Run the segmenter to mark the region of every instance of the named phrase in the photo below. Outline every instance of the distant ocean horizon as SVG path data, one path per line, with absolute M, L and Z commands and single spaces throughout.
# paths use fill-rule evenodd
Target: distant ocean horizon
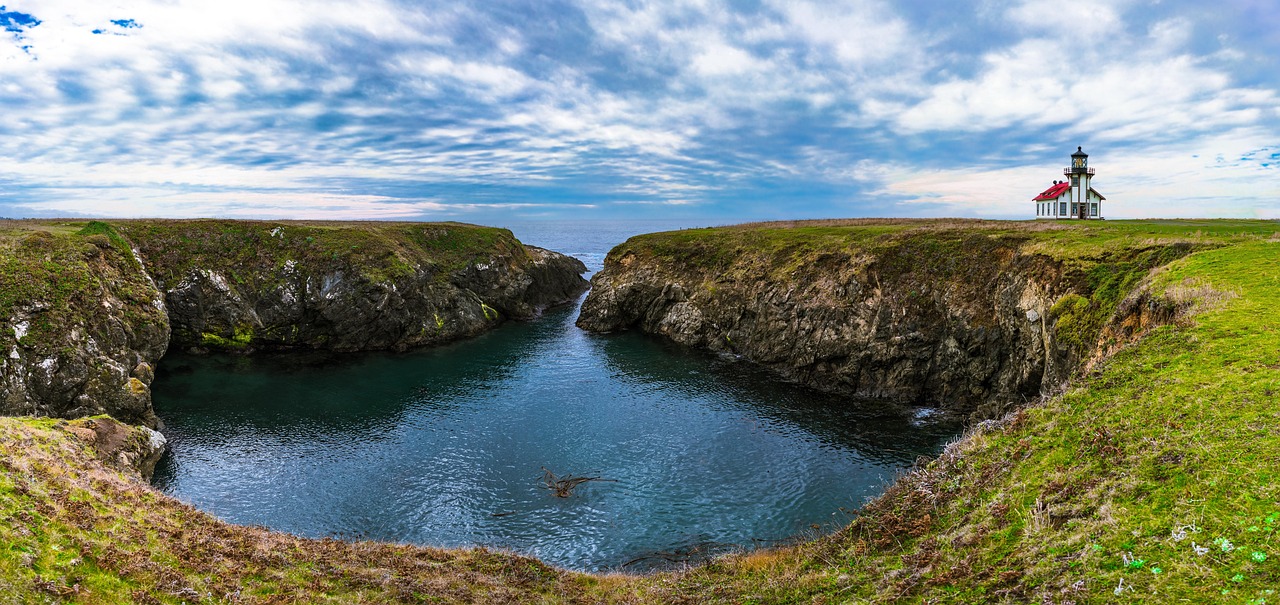
M 704 219 L 618 219 L 612 220 L 592 219 L 588 220 L 503 221 L 480 222 L 485 225 L 510 229 L 521 242 L 572 256 L 584 262 L 592 275 L 602 268 L 604 258 L 609 250 L 633 236 L 647 233 L 733 224 L 743 221 Z

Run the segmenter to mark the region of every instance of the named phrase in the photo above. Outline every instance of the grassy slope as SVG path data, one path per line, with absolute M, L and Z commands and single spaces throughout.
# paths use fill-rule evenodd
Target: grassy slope
M 225 524 L 104 465 L 74 431 L 86 421 L 0 418 L 0 604 L 72 601 L 79 603 L 335 603 L 454 602 L 538 603 L 564 591 L 575 577 L 530 559 L 478 549 L 449 551 L 400 545 L 301 539 L 260 529 Z
M 1182 292 L 1211 289 L 1231 293 L 1184 325 L 1161 327 L 1077 381 L 1071 389 L 966 439 L 926 467 L 904 478 L 840 534 L 787 549 L 728 557 L 678 574 L 586 577 L 552 570 L 530 560 L 503 554 L 303 540 L 255 529 L 227 526 L 100 467 L 83 447 L 49 421 L 7 419 L 0 422 L 0 595 L 25 603 L 65 592 L 71 600 L 103 603 L 152 599 L 171 604 L 202 594 L 214 600 L 260 602 L 512 601 L 517 602 L 796 602 L 934 601 L 945 602 L 1280 602 L 1271 592 L 1280 584 L 1280 494 L 1274 476 L 1280 464 L 1280 245 L 1275 222 L 1113 222 L 1063 228 L 997 223 L 991 227 L 1024 234 L 1028 248 L 1070 262 L 1091 263 L 1097 249 L 1187 242 L 1196 251 L 1153 277 L 1154 290 Z M 798 230 L 740 235 L 811 251 L 848 241 L 843 235 L 860 227 L 827 226 L 815 239 Z M 681 232 L 689 245 L 709 245 L 693 231 Z M 946 231 L 956 226 L 930 222 L 912 227 Z M 883 233 L 903 227 L 870 225 Z

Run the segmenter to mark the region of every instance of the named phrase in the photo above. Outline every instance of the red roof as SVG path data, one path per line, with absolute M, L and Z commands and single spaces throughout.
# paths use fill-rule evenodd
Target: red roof
M 1043 192 L 1038 196 L 1033 199 L 1033 201 L 1042 201 L 1055 200 L 1068 190 L 1071 185 L 1067 182 L 1063 182 L 1055 185 Z

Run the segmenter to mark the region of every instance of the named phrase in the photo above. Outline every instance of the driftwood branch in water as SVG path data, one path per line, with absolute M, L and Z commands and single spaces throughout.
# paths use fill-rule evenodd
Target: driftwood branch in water
M 707 540 L 667 551 L 650 551 L 627 561 L 621 564 L 620 569 L 643 563 L 646 568 L 655 569 L 663 567 L 662 563 L 671 564 L 685 564 L 710 558 L 718 554 L 729 552 L 741 548 L 733 544 Z
M 557 476 L 545 467 L 541 467 L 544 472 L 543 478 L 543 482 L 545 486 L 553 491 L 555 496 L 563 498 L 570 496 L 574 488 L 583 483 L 591 481 L 607 481 L 612 482 L 617 480 L 605 479 L 598 477 L 575 477 L 571 474 L 567 474 L 562 476 Z

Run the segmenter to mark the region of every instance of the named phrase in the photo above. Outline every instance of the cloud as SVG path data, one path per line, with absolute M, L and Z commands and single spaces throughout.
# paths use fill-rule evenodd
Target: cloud
M 797 37 L 819 52 L 830 52 L 842 65 L 857 67 L 898 60 L 920 45 L 920 38 L 912 32 L 905 20 L 895 15 L 885 3 L 868 0 L 848 0 L 828 2 L 813 2 L 805 0 L 775 1 L 769 3 L 786 16 Z
M 1132 200 L 1164 186 L 1145 177 L 1123 182 L 1121 169 L 1151 175 L 1156 158 L 1231 157 L 1280 146 L 1276 37 L 1264 27 L 1191 3 L 996 1 L 965 7 L 871 0 L 719 2 L 684 0 L 603 3 L 580 0 L 462 2 L 389 0 L 143 0 L 127 3 L 68 0 L 11 0 L 0 12 L 0 109 L 1 182 L 0 213 L 157 214 L 174 215 L 292 213 L 299 217 L 485 217 L 493 213 L 674 212 L 745 219 L 846 213 L 945 212 L 1017 216 L 1019 205 L 1078 143 L 1112 158 L 1117 188 Z M 1233 212 L 1269 190 L 1257 184 L 1275 164 L 1249 163 L 1220 170 L 1187 165 L 1190 191 L 1230 190 L 1232 201 L 1197 202 Z M 995 203 L 966 202 L 971 179 L 987 182 Z
M 1139 153 L 1091 155 L 1089 164 L 1098 170 L 1092 185 L 1105 196 L 1104 214 L 1110 218 L 1207 217 L 1280 218 L 1280 207 L 1274 201 L 1280 198 L 1280 146 L 1275 146 L 1273 134 L 1258 129 L 1226 133 L 1204 140 L 1192 149 L 1154 149 Z M 891 164 L 871 164 L 862 168 L 884 186 L 874 193 L 896 199 L 906 206 L 927 205 L 950 216 L 1016 218 L 1033 217 L 1031 198 L 1048 187 L 1052 179 L 1060 179 L 1069 158 L 1065 151 L 1058 162 L 1006 167 L 918 170 L 910 166 Z
M 984 52 L 980 60 L 981 69 L 971 78 L 954 78 L 938 83 L 922 101 L 901 106 L 897 114 L 881 109 L 876 113 L 891 120 L 901 132 L 959 131 L 978 132 L 1015 128 L 1029 130 L 1058 129 L 1096 141 L 1160 140 L 1254 123 L 1279 100 L 1273 90 L 1232 85 L 1230 73 L 1210 65 L 1207 59 L 1189 54 L 1183 47 L 1191 37 L 1189 21 L 1173 18 L 1150 24 L 1145 36 L 1127 37 L 1114 3 L 1060 3 L 1032 0 L 1010 8 L 1007 19 L 1030 35 L 1012 46 Z

